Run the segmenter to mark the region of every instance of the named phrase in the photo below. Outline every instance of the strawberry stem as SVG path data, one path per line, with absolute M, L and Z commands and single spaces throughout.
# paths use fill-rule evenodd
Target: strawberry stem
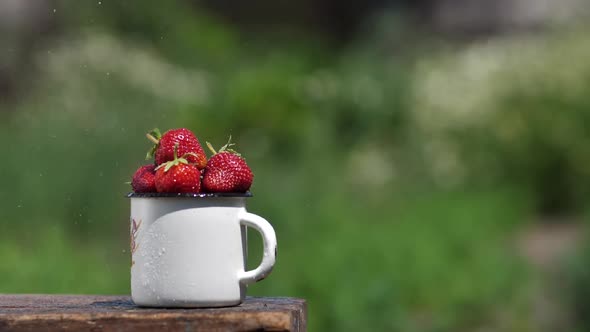
M 235 150 L 230 147 L 235 146 L 235 143 L 231 143 L 232 136 L 230 135 L 227 143 L 219 149 L 220 150 L 216 152 L 211 144 L 212 143 L 206 142 L 206 143 L 208 147 L 213 153 L 213 155 L 223 152 L 228 152 L 240 156 L 242 155 Z
M 157 128 L 155 128 L 145 135 L 152 143 L 154 143 L 153 147 L 147 152 L 146 156 L 146 160 L 153 158 L 159 146 L 159 142 L 162 136 L 160 130 Z
M 179 146 L 179 145 L 178 141 L 177 143 L 175 143 L 173 151 L 174 160 L 177 160 L 178 158 L 177 154 Z
M 217 154 L 217 153 L 210 142 L 207 141 L 206 144 L 207 146 L 213 154 L 213 155 Z
M 231 152 L 232 150 L 231 151 L 230 147 L 235 145 L 236 144 L 232 143 L 231 142 L 232 137 L 230 133 L 228 140 L 228 141 L 225 145 L 220 148 L 219 152 L 227 151 Z
M 180 164 L 180 163 L 189 165 L 189 163 L 187 159 L 183 156 L 190 155 L 195 155 L 192 153 L 188 153 L 179 158 L 178 153 L 179 143 L 175 143 L 173 151 L 174 159 L 170 161 L 163 163 L 157 167 L 156 166 L 156 170 L 160 169 L 160 168 L 164 167 L 164 172 L 168 172 L 171 168 Z
M 159 140 L 150 133 L 147 133 L 146 135 L 147 139 L 154 143 L 155 144 L 159 144 Z

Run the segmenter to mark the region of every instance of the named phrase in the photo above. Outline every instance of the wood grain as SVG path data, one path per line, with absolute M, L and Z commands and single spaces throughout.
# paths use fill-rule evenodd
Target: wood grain
M 137 307 L 128 296 L 45 295 L 0 295 L 0 331 L 306 331 L 306 303 L 303 299 L 288 298 L 248 297 L 244 303 L 237 307 L 197 309 L 170 309 Z

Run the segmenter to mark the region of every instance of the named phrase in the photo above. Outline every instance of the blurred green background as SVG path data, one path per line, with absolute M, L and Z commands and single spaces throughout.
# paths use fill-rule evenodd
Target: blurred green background
M 263 0 L 240 3 L 228 1 L 5 1 L 0 2 L 0 175 L 0 293 L 129 293 L 128 213 L 127 183 L 150 146 L 143 134 L 153 128 L 189 127 L 204 141 L 220 146 L 231 133 L 256 175 L 248 209 L 271 220 L 277 232 L 280 254 L 272 277 L 250 287 L 249 295 L 302 297 L 308 300 L 310 331 L 590 331 L 590 249 L 587 231 L 590 173 L 590 46 L 587 4 L 578 1 L 478 0 L 369 1 L 360 3 L 329 0 L 288 3 Z M 260 260 L 260 238 L 250 231 L 251 267 Z

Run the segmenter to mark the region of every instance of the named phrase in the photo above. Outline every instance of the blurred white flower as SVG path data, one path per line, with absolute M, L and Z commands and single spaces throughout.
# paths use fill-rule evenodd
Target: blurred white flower
M 388 185 L 394 178 L 396 170 L 391 154 L 387 151 L 375 144 L 367 144 L 354 149 L 349 156 L 348 172 L 350 181 L 356 186 L 365 187 L 369 187 L 368 190 L 372 187 L 380 187 Z
M 201 104 L 206 102 L 209 95 L 206 72 L 199 70 L 191 70 L 171 64 L 146 47 L 141 47 L 105 34 L 95 33 L 88 33 L 73 41 L 64 42 L 50 53 L 38 59 L 39 67 L 44 69 L 50 77 L 58 80 L 70 82 L 69 86 L 74 88 L 85 81 L 83 71 L 89 70 L 114 77 L 148 93 L 160 98 L 180 102 Z
M 472 140 L 480 138 L 500 151 L 519 151 L 515 155 L 524 160 L 532 158 L 545 158 L 539 155 L 546 147 L 563 150 L 573 168 L 585 168 L 577 165 L 590 159 L 583 146 L 588 144 L 587 133 L 582 120 L 585 110 L 580 109 L 586 100 L 590 74 L 590 41 L 584 32 L 564 32 L 553 35 L 521 36 L 509 38 L 498 38 L 473 44 L 465 48 L 441 55 L 428 56 L 418 62 L 414 74 L 411 118 L 418 137 L 424 140 L 421 151 L 428 162 L 427 167 L 434 177 L 449 182 L 459 182 L 464 174 L 468 174 L 474 160 L 481 160 L 489 152 L 480 150 L 491 146 L 479 147 Z M 497 155 L 494 159 L 512 157 Z

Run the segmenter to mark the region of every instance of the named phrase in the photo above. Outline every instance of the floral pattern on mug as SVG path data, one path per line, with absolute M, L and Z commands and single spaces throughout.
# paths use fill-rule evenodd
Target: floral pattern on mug
M 132 266 L 136 263 L 133 259 L 133 255 L 137 249 L 139 245 L 136 241 L 136 240 L 140 226 L 141 226 L 142 220 L 139 220 L 139 222 L 136 222 L 136 220 L 132 218 L 131 221 L 130 242 L 130 249 L 132 257 L 131 266 Z

